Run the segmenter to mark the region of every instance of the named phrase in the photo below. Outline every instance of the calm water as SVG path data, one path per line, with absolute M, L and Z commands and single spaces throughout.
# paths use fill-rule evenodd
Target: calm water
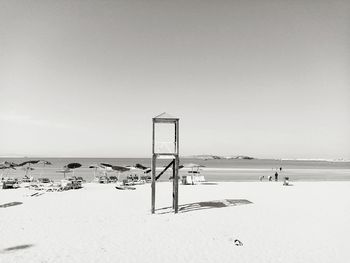
M 262 174 L 266 178 L 270 175 L 274 175 L 276 168 L 283 167 L 280 177 L 289 176 L 291 181 L 315 181 L 338 180 L 350 180 L 350 162 L 301 161 L 289 161 L 269 160 L 203 160 L 184 158 L 180 162 L 181 164 L 190 163 L 200 164 L 206 166 L 201 170 L 201 174 L 204 175 L 207 181 L 257 181 Z M 150 166 L 151 162 L 151 158 L 31 158 L 31 160 L 44 159 L 51 162 L 53 164 L 48 166 L 37 165 L 31 166 L 36 170 L 30 171 L 30 176 L 39 177 L 48 177 L 55 180 L 63 179 L 63 174 L 56 172 L 72 161 L 82 164 L 82 167 L 75 170 L 75 176 L 82 176 L 86 181 L 91 181 L 94 176 L 94 169 L 89 169 L 88 165 L 97 164 L 102 162 L 120 166 L 133 165 L 140 163 L 146 166 Z M 16 170 L 0 170 L 0 174 L 21 178 L 25 172 L 19 168 Z M 0 158 L 0 162 L 7 161 L 18 163 L 28 160 L 23 158 Z M 159 181 L 167 181 L 171 174 L 171 170 L 162 175 Z M 160 170 L 162 166 L 169 164 L 170 160 L 158 160 L 158 166 Z M 188 174 L 188 169 L 180 169 L 180 176 Z M 142 174 L 134 170 L 123 174 L 122 177 L 132 173 Z M 108 174 L 112 176 L 113 172 Z

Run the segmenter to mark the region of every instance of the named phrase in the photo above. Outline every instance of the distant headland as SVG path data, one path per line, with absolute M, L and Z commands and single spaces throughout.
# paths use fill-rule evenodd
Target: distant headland
M 191 156 L 185 156 L 182 158 L 191 158 L 205 160 L 223 159 L 229 160 L 233 159 L 242 160 L 249 160 L 258 159 L 253 157 L 241 155 L 233 156 L 227 156 L 209 155 L 193 155 Z

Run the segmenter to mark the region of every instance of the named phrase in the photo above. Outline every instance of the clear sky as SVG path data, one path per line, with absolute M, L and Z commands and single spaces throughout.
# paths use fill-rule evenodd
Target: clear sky
M 97 1 L 31 1 L 1 0 L 0 8 L 0 155 L 123 157 L 151 156 L 151 118 L 165 111 L 180 118 L 180 150 L 183 155 L 204 154 L 235 155 L 242 154 L 263 158 L 350 158 L 350 1 L 343 0 L 229 1 L 194 0 L 178 1 Z

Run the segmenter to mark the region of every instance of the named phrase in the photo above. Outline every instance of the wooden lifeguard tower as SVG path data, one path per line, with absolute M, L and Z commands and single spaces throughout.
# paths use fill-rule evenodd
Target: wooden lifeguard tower
M 153 128 L 152 137 L 152 198 L 151 211 L 153 215 L 155 212 L 155 202 L 156 186 L 156 182 L 160 177 L 168 168 L 172 167 L 173 175 L 173 192 L 172 196 L 173 198 L 173 202 L 172 206 L 176 214 L 178 211 L 178 183 L 179 179 L 178 175 L 179 165 L 179 118 L 170 115 L 165 112 L 157 116 L 152 119 Z M 163 170 L 163 171 L 156 175 L 157 159 L 171 159 L 171 161 Z M 164 141 L 159 140 L 157 131 L 160 126 L 167 127 L 167 137 Z

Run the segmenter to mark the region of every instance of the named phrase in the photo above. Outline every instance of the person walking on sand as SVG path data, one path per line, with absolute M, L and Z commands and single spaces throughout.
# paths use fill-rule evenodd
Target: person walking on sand
M 275 175 L 275 181 L 278 181 L 278 172 L 276 170 Z

